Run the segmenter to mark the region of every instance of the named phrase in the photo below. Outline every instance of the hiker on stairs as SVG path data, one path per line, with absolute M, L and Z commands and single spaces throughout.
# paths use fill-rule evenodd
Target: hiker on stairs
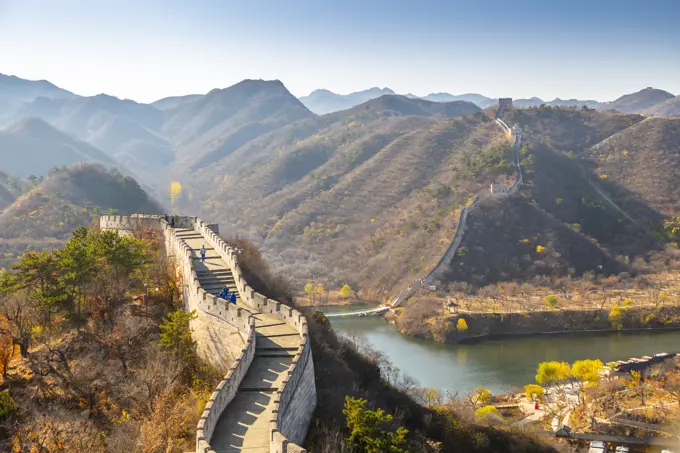
M 206 253 L 206 249 L 203 244 L 200 250 L 201 260 L 202 263 L 205 262 Z
M 230 296 L 230 302 L 235 305 L 236 303 L 236 296 L 235 292 L 232 292 Z
M 225 300 L 229 300 L 229 288 L 225 285 L 224 287 L 218 296 L 219 297 Z

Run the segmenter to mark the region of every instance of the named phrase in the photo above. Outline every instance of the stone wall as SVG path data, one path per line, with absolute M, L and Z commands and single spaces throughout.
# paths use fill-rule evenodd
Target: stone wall
M 197 218 L 193 228 L 204 237 L 230 267 L 242 301 L 259 311 L 270 314 L 282 320 L 299 332 L 301 337 L 301 343 L 295 355 L 290 369 L 274 399 L 276 406 L 273 418 L 270 422 L 271 429 L 270 448 L 272 452 L 289 453 L 306 451 L 296 444 L 303 443 L 317 402 L 313 362 L 306 318 L 298 311 L 284 304 L 267 298 L 256 292 L 248 285 L 238 264 L 237 255 L 208 225 Z
M 270 421 L 270 451 L 278 453 L 293 453 L 306 451 L 297 445 L 304 441 L 316 404 L 316 393 L 313 362 L 306 318 L 300 312 L 255 292 L 246 282 L 237 260 L 237 253 L 218 237 L 218 225 L 208 224 L 195 217 L 173 216 L 174 227 L 191 228 L 200 233 L 230 267 L 242 301 L 255 309 L 272 314 L 296 329 L 300 333 L 301 341 L 290 369 L 274 399 L 277 406 Z M 210 440 L 218 420 L 233 398 L 253 359 L 256 345 L 255 320 L 248 312 L 205 292 L 201 287 L 191 259 L 192 252 L 184 240 L 178 237 L 163 216 L 101 216 L 100 228 L 104 230 L 117 230 L 123 234 L 131 234 L 137 227 L 148 226 L 159 228 L 163 231 L 167 253 L 175 257 L 176 263 L 183 277 L 183 300 L 187 311 L 196 310 L 199 317 L 211 316 L 235 327 L 243 334 L 245 346 L 211 396 L 197 426 L 196 441 L 196 453 L 211 453 Z

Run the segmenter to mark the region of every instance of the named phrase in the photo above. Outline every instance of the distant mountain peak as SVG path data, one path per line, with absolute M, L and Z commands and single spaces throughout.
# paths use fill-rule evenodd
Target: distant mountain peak
M 40 136 L 66 136 L 64 134 L 53 127 L 43 120 L 35 117 L 27 117 L 19 120 L 6 129 L 7 132 Z

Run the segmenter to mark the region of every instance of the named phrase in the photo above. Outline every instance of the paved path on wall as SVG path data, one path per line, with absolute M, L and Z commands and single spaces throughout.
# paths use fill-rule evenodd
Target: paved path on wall
M 210 444 L 215 453 L 247 452 L 252 453 L 270 453 L 270 422 L 272 418 L 273 398 L 283 379 L 301 342 L 301 337 L 296 330 L 273 316 L 259 312 L 241 302 L 240 297 L 236 304 L 254 315 L 256 322 L 256 349 L 255 356 L 249 369 L 243 380 L 235 397 L 223 413 L 214 431 Z M 201 286 L 210 294 L 218 295 L 225 284 L 232 290 L 237 289 L 229 267 L 201 235 L 192 229 L 177 229 L 177 236 L 185 241 L 199 258 L 200 247 L 204 244 L 207 252 L 205 263 L 196 262 L 195 267 Z

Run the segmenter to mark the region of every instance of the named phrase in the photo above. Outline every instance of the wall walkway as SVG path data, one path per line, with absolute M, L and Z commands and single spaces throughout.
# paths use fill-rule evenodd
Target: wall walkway
M 258 453 L 282 453 L 305 452 L 298 444 L 304 441 L 316 404 L 316 393 L 313 362 L 306 319 L 300 312 L 255 292 L 246 282 L 239 266 L 237 253 L 219 238 L 216 225 L 209 225 L 195 217 L 172 216 L 174 228 L 161 216 L 101 216 L 100 227 L 129 234 L 138 228 L 148 227 L 159 228 L 163 231 L 168 254 L 174 256 L 177 266 L 183 277 L 183 299 L 186 311 L 196 310 L 198 317 L 224 323 L 240 334 L 244 345 L 208 402 L 197 427 L 196 453 L 227 453 L 243 451 Z M 226 302 L 216 296 L 224 285 L 239 292 L 236 306 Z M 199 345 L 213 340 L 192 328 L 194 337 Z M 200 263 L 198 252 L 203 245 L 207 250 L 205 263 Z
M 445 267 L 450 265 L 458 250 L 462 241 L 466 226 L 469 213 L 478 203 L 480 196 L 477 194 L 470 204 L 464 207 L 461 211 L 456 231 L 452 240 L 444 253 L 440 258 L 437 264 L 430 270 L 426 276 L 413 282 L 408 288 L 402 291 L 395 296 L 389 304 L 392 307 L 397 307 L 405 302 L 417 292 L 424 287 L 434 281 L 436 275 Z M 514 144 L 513 151 L 514 157 L 513 162 L 516 172 L 516 180 L 504 195 L 511 195 L 515 193 L 523 183 L 523 176 L 520 161 L 520 151 L 522 140 L 522 134 L 519 129 L 513 130 L 502 120 L 498 116 L 501 111 L 500 106 L 496 113 L 495 121 L 509 137 L 514 135 Z

